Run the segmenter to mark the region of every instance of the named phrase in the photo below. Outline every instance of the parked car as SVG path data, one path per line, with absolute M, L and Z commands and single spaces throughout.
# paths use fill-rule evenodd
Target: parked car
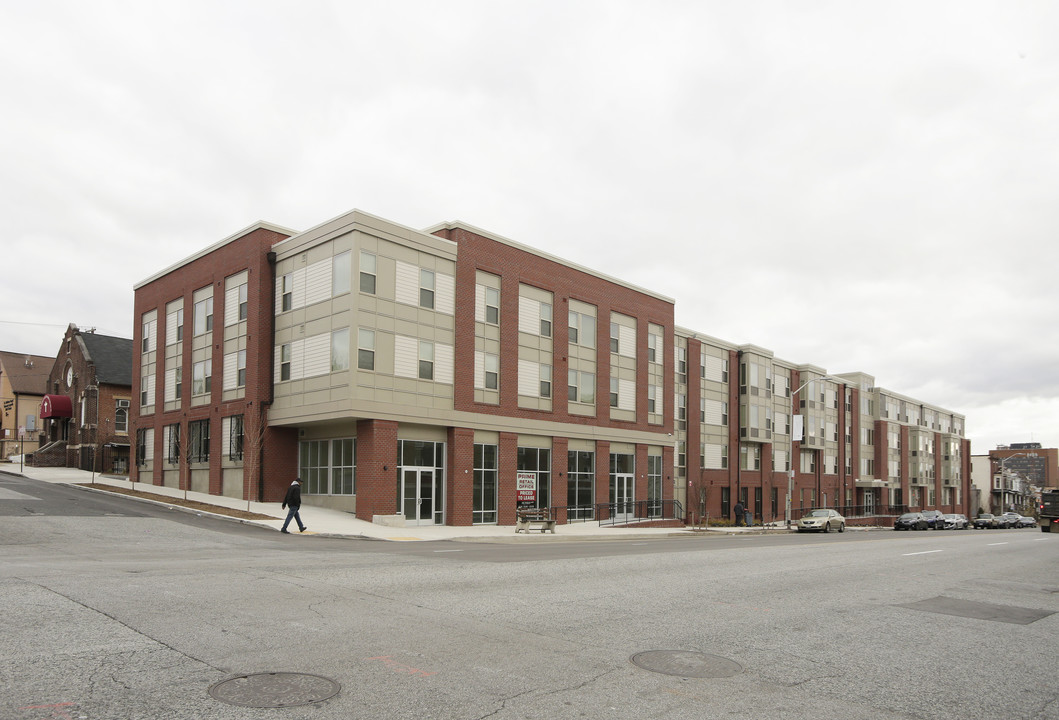
M 928 520 L 922 513 L 916 512 L 902 514 L 896 519 L 894 525 L 894 530 L 928 530 Z
M 945 529 L 967 529 L 968 525 L 968 520 L 963 514 L 950 514 L 952 513 L 943 515 Z
M 1008 518 L 1008 527 L 1018 527 L 1018 524 L 1022 516 L 1018 512 L 1009 511 L 1004 513 L 1003 512 L 1003 517 Z
M 995 516 L 989 513 L 981 513 L 973 520 L 973 528 L 978 529 L 991 529 L 997 527 L 996 519 Z
M 997 515 L 993 518 L 995 522 L 994 527 L 1000 529 L 1006 529 L 1013 526 L 1014 519 L 1008 515 L 1005 514 L 1001 515 Z
M 837 529 L 839 533 L 845 531 L 845 518 L 836 511 L 829 509 L 814 509 L 798 520 L 797 527 L 798 532 L 809 531 L 816 531 L 829 532 L 833 529 Z
M 930 529 L 944 529 L 944 514 L 937 510 L 924 510 L 921 514 L 926 518 Z
M 1036 519 L 1032 517 L 1028 516 L 1021 516 L 1017 524 L 1017 527 L 1031 527 L 1029 528 L 1036 527 L 1037 523 Z

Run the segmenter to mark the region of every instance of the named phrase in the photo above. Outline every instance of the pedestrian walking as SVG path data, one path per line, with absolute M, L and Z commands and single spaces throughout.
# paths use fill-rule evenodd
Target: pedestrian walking
M 300 478 L 296 478 L 289 487 L 286 494 L 281 507 L 288 509 L 288 513 L 284 523 L 281 529 L 281 533 L 289 533 L 287 528 L 290 523 L 292 518 L 296 520 L 300 532 L 305 532 L 308 528 L 303 524 L 299 513 L 301 502 L 301 497 Z
M 735 526 L 741 526 L 745 519 L 745 510 L 743 505 L 741 501 L 737 501 L 734 509 L 735 521 Z

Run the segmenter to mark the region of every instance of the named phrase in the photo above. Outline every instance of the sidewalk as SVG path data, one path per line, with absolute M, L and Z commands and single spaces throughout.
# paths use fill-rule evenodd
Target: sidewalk
M 580 540 L 614 540 L 645 539 L 676 536 L 699 536 L 717 534 L 729 534 L 790 532 L 784 528 L 740 527 L 699 530 L 675 528 L 632 528 L 601 526 L 595 522 L 583 522 L 557 525 L 554 533 L 541 533 L 538 527 L 529 533 L 514 533 L 514 525 L 428 526 L 393 527 L 360 520 L 350 513 L 303 504 L 300 515 L 309 529 L 303 534 L 299 534 L 294 522 L 290 525 L 291 538 L 310 536 L 342 537 L 406 542 L 440 540 L 496 542 L 514 542 Z M 216 516 L 229 520 L 279 530 L 287 514 L 278 503 L 260 503 L 166 487 L 131 482 L 125 478 L 96 474 L 72 468 L 33 468 L 25 465 L 20 469 L 17 455 L 12 463 L 0 463 L 0 472 L 53 483 L 78 484 L 95 483 L 96 488 L 83 488 L 87 491 L 104 492 L 110 487 L 131 489 L 269 516 L 271 520 L 245 520 L 223 515 Z M 189 512 L 199 511 L 173 506 Z M 143 502 L 155 502 L 147 499 L 139 499 Z

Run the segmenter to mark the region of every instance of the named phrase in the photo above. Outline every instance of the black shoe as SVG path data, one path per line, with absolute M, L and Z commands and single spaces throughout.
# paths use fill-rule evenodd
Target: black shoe
M 290 534 L 288 530 L 282 528 L 280 532 L 284 534 Z
M 309 527 L 305 526 L 301 528 L 300 528 L 299 532 L 304 532 L 309 529 L 307 528 Z

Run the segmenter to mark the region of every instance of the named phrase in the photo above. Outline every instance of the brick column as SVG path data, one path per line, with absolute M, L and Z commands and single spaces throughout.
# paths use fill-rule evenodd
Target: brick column
M 381 420 L 365 420 L 357 423 L 356 518 L 370 522 L 375 515 L 393 515 L 398 511 L 397 482 L 397 422 Z
M 450 428 L 448 429 L 447 442 L 446 506 L 446 524 L 454 526 L 469 526 L 473 524 L 474 442 L 474 430 L 466 428 Z

